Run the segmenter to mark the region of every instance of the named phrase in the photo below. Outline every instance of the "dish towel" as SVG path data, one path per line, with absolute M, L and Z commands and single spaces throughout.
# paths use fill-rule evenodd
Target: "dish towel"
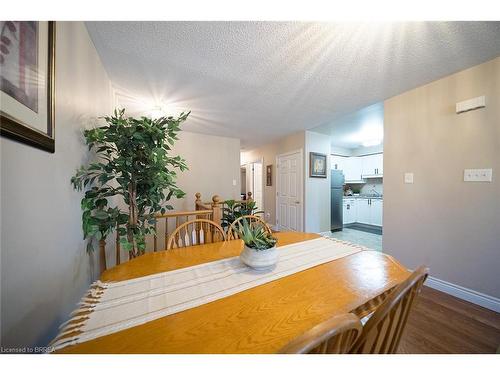
M 72 318 L 61 326 L 59 335 L 50 343 L 56 349 L 90 340 L 151 321 L 172 314 L 208 303 L 342 257 L 356 253 L 368 248 L 331 238 L 324 237 L 279 247 L 279 259 L 277 265 L 272 269 L 264 271 L 256 271 L 243 264 L 238 257 L 234 257 L 143 277 L 117 282 L 105 282 L 97 281 L 92 284 L 87 294 L 79 303 L 80 307 L 71 314 Z

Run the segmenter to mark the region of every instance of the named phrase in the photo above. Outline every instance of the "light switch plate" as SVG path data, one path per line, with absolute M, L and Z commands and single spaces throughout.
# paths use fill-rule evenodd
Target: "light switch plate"
M 464 172 L 464 181 L 467 182 L 491 182 L 492 180 L 492 170 L 491 168 L 489 169 L 465 169 Z
M 414 180 L 414 174 L 410 172 L 408 172 L 404 174 L 404 182 L 407 184 L 413 184 Z
M 232 181 L 233 186 L 236 186 L 237 184 L 237 182 L 234 178 Z

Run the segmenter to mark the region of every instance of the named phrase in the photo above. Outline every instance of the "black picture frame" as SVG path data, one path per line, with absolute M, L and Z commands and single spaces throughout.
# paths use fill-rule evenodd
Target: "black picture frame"
M 272 186 L 272 165 L 267 165 L 266 168 L 266 186 Z
M 46 87 L 47 93 L 46 97 L 47 99 L 47 128 L 45 132 L 39 131 L 17 119 L 5 112 L 0 107 L 0 135 L 51 153 L 55 153 L 55 56 L 56 26 L 55 21 L 48 21 L 48 33 L 47 44 L 48 52 L 47 83 Z
M 328 155 L 314 152 L 309 152 L 309 177 L 318 178 L 327 178 L 327 156 Z

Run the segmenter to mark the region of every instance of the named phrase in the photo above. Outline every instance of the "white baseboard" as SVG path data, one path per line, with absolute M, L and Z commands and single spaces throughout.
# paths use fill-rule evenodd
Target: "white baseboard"
M 500 312 L 500 299 L 495 297 L 484 294 L 458 285 L 454 284 L 429 276 L 424 284 L 429 287 L 443 292 L 464 300 L 494 311 Z

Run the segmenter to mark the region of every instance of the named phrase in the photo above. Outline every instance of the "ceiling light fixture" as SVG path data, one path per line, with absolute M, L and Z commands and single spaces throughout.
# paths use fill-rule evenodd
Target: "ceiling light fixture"
M 157 105 L 153 107 L 154 108 L 150 111 L 149 116 L 155 119 L 166 116 L 167 115 L 167 111 L 165 106 L 163 105 Z
M 362 146 L 365 147 L 376 146 L 381 144 L 382 142 L 382 140 L 380 139 L 375 139 L 371 140 L 367 140 L 362 142 Z

